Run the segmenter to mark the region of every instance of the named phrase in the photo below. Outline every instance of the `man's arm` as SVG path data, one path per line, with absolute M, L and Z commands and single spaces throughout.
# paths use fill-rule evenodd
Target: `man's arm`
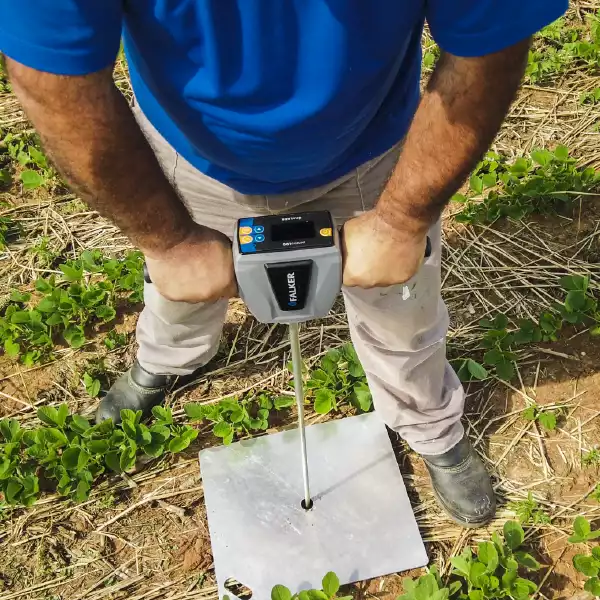
M 415 274 L 422 261 L 428 229 L 439 217 L 444 207 L 491 144 L 515 96 L 525 68 L 530 41 L 526 40 L 499 52 L 481 57 L 462 58 L 443 53 L 428 84 L 408 133 L 397 165 L 374 210 L 348 222 L 344 228 L 345 259 L 344 284 L 364 287 L 385 286 L 404 282 Z
M 124 98 L 112 82 L 112 67 L 86 76 L 63 76 L 37 71 L 7 58 L 8 73 L 15 93 L 38 132 L 50 157 L 71 185 L 94 209 L 111 220 L 145 253 L 153 280 L 163 295 L 174 300 L 203 301 L 229 295 L 235 291 L 229 239 L 217 232 L 196 225 L 162 171 L 153 152 L 137 124 Z M 214 278 L 220 264 L 223 278 Z

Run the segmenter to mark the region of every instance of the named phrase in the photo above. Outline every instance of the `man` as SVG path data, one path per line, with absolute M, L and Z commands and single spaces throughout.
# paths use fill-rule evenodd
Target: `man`
M 97 419 L 117 418 L 122 407 L 147 410 L 164 399 L 166 390 L 176 376 L 191 376 L 215 354 L 229 298 L 236 294 L 231 243 L 236 218 L 263 214 L 318 209 L 331 211 L 342 232 L 344 293 L 352 339 L 367 374 L 377 412 L 425 459 L 439 503 L 456 522 L 471 527 L 485 524 L 495 513 L 494 493 L 483 464 L 472 449 L 460 423 L 464 399 L 463 389 L 444 356 L 448 315 L 440 296 L 440 212 L 492 141 L 514 97 L 524 69 L 531 35 L 564 12 L 566 0 L 74 0 L 24 0 L 0 3 L 0 50 L 4 53 L 13 88 L 58 168 L 89 204 L 118 225 L 145 254 L 152 281 L 145 289 L 146 305 L 138 324 L 139 354 L 133 368 L 115 384 L 98 409 Z M 419 93 L 422 30 L 425 18 L 443 53 L 422 97 Z M 112 82 L 111 71 L 123 35 L 136 101 L 133 113 Z M 422 265 L 427 235 L 432 241 L 432 254 Z

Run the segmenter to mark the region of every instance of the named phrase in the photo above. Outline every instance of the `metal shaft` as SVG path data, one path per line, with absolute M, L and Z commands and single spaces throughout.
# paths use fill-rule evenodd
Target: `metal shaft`
M 299 337 L 298 323 L 293 323 L 289 325 L 289 331 L 292 359 L 294 382 L 296 400 L 298 412 L 298 421 L 300 436 L 303 478 L 304 486 L 304 508 L 309 509 L 312 503 L 310 494 L 308 468 L 304 418 L 304 399 L 303 384 L 302 361 Z

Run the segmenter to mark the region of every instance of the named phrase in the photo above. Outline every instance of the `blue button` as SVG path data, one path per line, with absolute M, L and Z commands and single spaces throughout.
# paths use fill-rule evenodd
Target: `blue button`
M 253 231 L 254 229 L 254 232 L 259 234 L 264 233 L 264 226 L 254 226 Z
M 258 243 L 263 242 L 265 239 L 264 235 L 260 234 L 254 236 L 254 241 Z

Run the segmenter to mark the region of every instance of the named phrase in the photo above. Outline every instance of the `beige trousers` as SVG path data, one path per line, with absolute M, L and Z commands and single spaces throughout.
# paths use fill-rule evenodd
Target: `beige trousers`
M 460 382 L 445 357 L 445 340 L 448 324 L 448 314 L 440 294 L 441 231 L 439 222 L 430 231 L 432 253 L 416 276 L 404 285 L 366 290 L 355 288 L 343 288 L 352 341 L 365 370 L 376 409 L 386 424 L 401 435 L 415 451 L 424 454 L 441 454 L 455 445 L 463 435 L 461 420 L 465 395 Z M 400 145 L 328 185 L 306 191 L 279 195 L 244 195 L 204 175 L 179 155 L 153 127 L 137 107 L 133 111 L 165 172 L 197 223 L 216 229 L 232 238 L 237 218 L 300 210 L 329 210 L 340 227 L 349 219 L 373 208 L 397 161 L 400 151 Z M 227 301 L 196 304 L 169 301 L 160 295 L 152 284 L 145 284 L 145 306 L 137 325 L 138 359 L 143 368 L 153 373 L 188 374 L 209 361 L 216 354 L 227 309 Z

